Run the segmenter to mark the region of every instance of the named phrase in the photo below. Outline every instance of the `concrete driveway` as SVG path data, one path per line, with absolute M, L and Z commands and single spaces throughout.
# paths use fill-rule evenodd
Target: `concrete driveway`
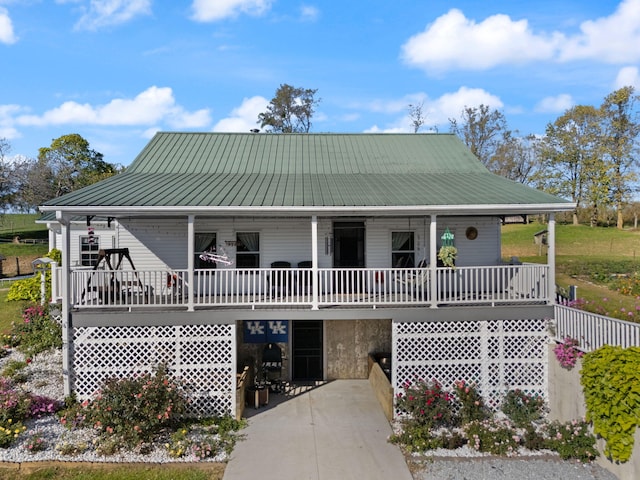
M 224 474 L 224 480 L 244 480 L 254 478 L 262 480 L 356 480 L 411 480 L 412 477 L 402 454 L 398 448 L 387 441 L 392 430 L 375 397 L 368 380 L 336 380 L 311 389 L 305 393 L 292 397 L 272 396 L 270 404 L 255 411 L 246 411 L 249 417 L 249 426 L 241 432 L 246 437 L 237 443 Z

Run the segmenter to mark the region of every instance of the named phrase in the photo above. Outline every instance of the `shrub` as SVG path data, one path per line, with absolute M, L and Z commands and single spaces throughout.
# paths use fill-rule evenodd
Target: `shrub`
M 406 425 L 402 432 L 394 434 L 390 437 L 390 442 L 403 445 L 408 452 L 422 452 L 441 448 L 448 449 L 456 449 L 461 447 L 466 443 L 466 439 L 459 433 L 455 431 L 443 431 L 435 433 L 422 425 L 412 424 Z
M 606 345 L 585 355 L 581 372 L 581 382 L 584 391 L 586 408 L 586 420 L 593 422 L 593 433 L 601 436 L 606 442 L 604 454 L 615 461 L 626 462 L 630 458 L 634 443 L 634 435 L 640 423 L 640 388 L 640 347 L 623 348 Z
M 521 440 L 512 427 L 506 422 L 501 422 L 494 420 L 487 420 L 483 421 L 475 421 L 463 426 L 469 446 L 479 451 L 499 455 L 505 455 L 510 456 L 516 454 L 520 444 Z
M 11 446 L 26 429 L 21 422 L 13 422 L 9 419 L 10 420 L 3 425 L 0 425 L 0 448 L 7 448 Z
M 62 347 L 62 330 L 59 324 L 50 318 L 48 306 L 43 306 L 38 304 L 26 308 L 22 315 L 23 321 L 13 325 L 13 335 L 19 338 L 19 342 L 18 349 L 27 355 L 32 356 L 45 351 Z
M 165 366 L 160 366 L 154 374 L 146 374 L 135 378 L 115 379 L 107 380 L 96 398 L 92 401 L 82 402 L 86 409 L 86 421 L 90 422 L 101 434 L 101 442 L 105 445 L 104 451 L 112 451 L 117 446 L 109 446 L 109 439 L 116 439 L 120 446 L 135 447 L 152 440 L 162 429 L 175 427 L 180 417 L 186 409 L 186 399 L 175 382 L 170 380 Z
M 594 460 L 599 453 L 595 447 L 596 443 L 596 438 L 589 431 L 588 424 L 584 421 L 574 420 L 566 423 L 552 422 L 545 426 L 545 432 L 547 437 L 546 446 L 549 449 L 557 452 L 563 460 L 576 459 L 584 463 Z
M 490 417 L 490 413 L 477 389 L 476 385 L 467 383 L 464 380 L 454 383 L 454 392 L 459 404 L 459 415 L 461 423 L 465 424 L 477 420 L 483 420 Z
M 453 423 L 453 417 L 452 405 L 453 397 L 447 392 L 443 390 L 441 385 L 435 380 L 428 382 L 420 380 L 414 385 L 407 383 L 404 387 L 405 392 L 396 394 L 396 406 L 402 411 L 408 414 L 413 422 L 428 428 L 437 428 L 441 426 L 447 426 Z
M 191 441 L 187 437 L 188 430 L 186 428 L 182 428 L 177 430 L 171 435 L 170 440 L 166 445 L 169 456 L 173 458 L 180 458 L 187 454 L 191 446 Z
M 15 383 L 24 383 L 27 378 L 23 371 L 27 365 L 27 361 L 13 360 L 9 360 L 5 365 L 2 371 L 2 377 L 9 378 Z
M 505 396 L 501 408 L 504 414 L 518 427 L 525 427 L 542 418 L 544 406 L 544 399 L 536 395 L 530 395 L 518 389 L 513 390 L 509 390 Z
M 30 400 L 28 412 L 28 418 L 40 418 L 43 416 L 55 414 L 61 407 L 61 403 L 58 401 L 45 396 L 30 394 L 29 396 Z
M 24 445 L 24 449 L 30 453 L 34 453 L 45 450 L 47 448 L 47 444 L 45 440 L 40 432 L 36 432 L 32 434 Z
M 12 282 L 7 295 L 7 301 L 21 301 L 40 302 L 41 298 L 41 276 L 38 274 L 32 277 Z M 60 266 L 62 257 L 61 250 L 53 249 L 45 256 L 57 262 Z M 46 292 L 47 298 L 51 298 L 51 274 L 50 269 L 45 272 Z
M 25 420 L 27 418 L 30 404 L 30 399 L 28 394 L 14 387 L 14 383 L 9 379 L 4 377 L 0 377 L 0 426 L 8 427 L 13 422 Z

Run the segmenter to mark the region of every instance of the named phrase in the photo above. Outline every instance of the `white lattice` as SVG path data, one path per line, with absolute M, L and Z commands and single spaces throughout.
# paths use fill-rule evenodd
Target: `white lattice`
M 103 381 L 109 378 L 123 378 L 138 374 L 153 372 L 159 364 L 166 364 L 174 378 L 182 383 L 191 400 L 190 407 L 192 415 L 206 416 L 235 414 L 235 325 L 183 325 L 179 326 L 101 327 L 82 327 L 73 329 L 72 374 L 72 389 L 80 400 L 88 399 L 99 389 Z
M 435 379 L 448 389 L 457 381 L 475 382 L 488 405 L 497 407 L 508 389 L 520 389 L 529 393 L 547 397 L 548 385 L 548 369 L 547 346 L 548 342 L 547 321 L 540 319 L 523 320 L 464 321 L 456 322 L 393 322 L 393 346 L 392 373 L 393 385 L 396 392 L 402 391 L 403 384 L 420 379 L 425 380 Z

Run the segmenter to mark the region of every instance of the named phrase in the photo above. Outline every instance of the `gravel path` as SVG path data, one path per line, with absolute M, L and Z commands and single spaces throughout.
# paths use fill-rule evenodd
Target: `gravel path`
M 491 457 L 489 458 L 442 458 L 418 460 L 415 466 L 418 471 L 414 470 L 414 479 L 419 480 L 578 480 L 617 480 L 617 477 L 605 469 L 595 464 L 585 464 L 563 461 L 558 458 L 501 458 Z

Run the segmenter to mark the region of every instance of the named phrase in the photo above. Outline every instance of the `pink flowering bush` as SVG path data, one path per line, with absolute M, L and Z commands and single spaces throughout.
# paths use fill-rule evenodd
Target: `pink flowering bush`
M 459 418 L 462 423 L 468 423 L 477 420 L 482 420 L 486 419 L 490 416 L 490 412 L 486 405 L 475 384 L 471 384 L 461 380 L 454 383 L 454 393 L 459 405 Z
M 428 381 L 420 380 L 413 384 L 407 382 L 404 387 L 404 393 L 398 393 L 396 397 L 396 405 L 399 410 L 409 415 L 413 421 L 427 428 L 436 428 L 440 426 L 447 426 L 452 424 L 454 419 L 453 408 L 452 410 L 454 398 L 449 392 L 444 391 L 440 383 L 435 380 Z
M 37 304 L 25 308 L 22 315 L 22 322 L 18 322 L 13 325 L 12 335 L 16 340 L 18 345 L 18 349 L 30 357 L 32 357 L 41 352 L 47 351 L 51 349 L 58 349 L 62 347 L 62 330 L 60 325 L 50 318 L 48 306 L 44 306 Z
M 594 460 L 599 453 L 596 448 L 596 438 L 591 434 L 587 423 L 583 420 L 573 420 L 565 423 L 555 422 L 551 422 L 545 426 L 544 431 L 546 438 L 546 447 L 558 453 L 562 459 L 576 459 L 584 463 Z
M 133 448 L 152 442 L 155 436 L 164 429 L 176 427 L 186 409 L 187 401 L 178 384 L 169 378 L 166 367 L 160 366 L 154 374 L 145 374 L 134 378 L 112 379 L 105 381 L 101 390 L 93 400 L 83 402 L 80 407 L 70 408 L 62 417 L 61 422 L 68 425 L 83 426 L 92 426 L 100 432 L 100 440 L 110 452 L 114 453 L 121 447 Z
M 570 370 L 574 367 L 578 359 L 582 357 L 584 354 L 579 348 L 579 340 L 569 337 L 565 337 L 562 342 L 557 345 L 553 350 L 557 360 L 563 368 Z
M 541 419 L 543 415 L 545 403 L 543 398 L 539 396 L 529 394 L 519 389 L 509 390 L 505 396 L 501 405 L 501 409 L 506 416 L 518 427 L 527 427 L 533 422 Z

